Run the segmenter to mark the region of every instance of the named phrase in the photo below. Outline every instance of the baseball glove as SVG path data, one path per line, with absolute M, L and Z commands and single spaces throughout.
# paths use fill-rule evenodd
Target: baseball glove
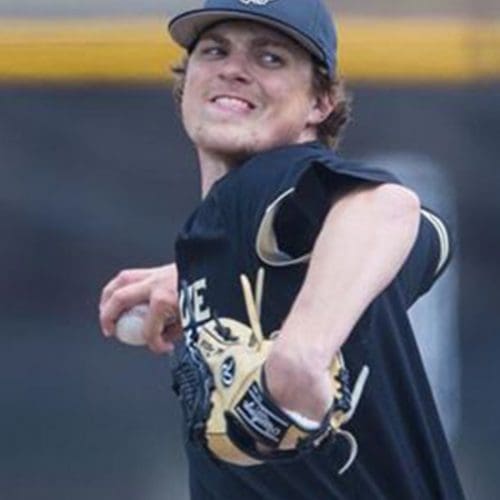
M 273 343 L 273 335 L 266 339 L 261 329 L 259 318 L 263 284 L 263 272 L 259 271 L 254 299 L 250 284 L 246 276 L 242 276 L 241 280 L 250 326 L 228 318 L 215 318 L 196 329 L 195 334 L 190 336 L 180 361 L 174 372 L 174 389 L 181 399 L 191 439 L 203 445 L 217 459 L 243 466 L 248 466 L 276 460 L 292 460 L 314 449 L 326 440 L 341 435 L 348 439 L 351 449 L 350 458 L 339 473 L 344 472 L 356 457 L 357 447 L 354 437 L 342 428 L 352 415 L 368 373 L 365 366 L 356 386 L 355 392 L 351 393 L 348 374 L 341 353 L 336 355 L 330 367 L 333 391 L 333 404 L 319 427 L 313 430 L 303 427 L 274 403 L 266 387 L 263 367 Z

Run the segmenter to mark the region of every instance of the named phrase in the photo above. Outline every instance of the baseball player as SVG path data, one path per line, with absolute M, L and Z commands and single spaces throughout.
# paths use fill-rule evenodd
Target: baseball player
M 102 292 L 100 319 L 104 334 L 113 336 L 115 322 L 123 311 L 145 301 L 151 306 L 142 332 L 154 352 L 174 351 L 173 380 L 183 410 L 191 496 L 194 500 L 455 499 L 464 498 L 442 430 L 407 315 L 408 308 L 429 289 L 446 267 L 451 253 L 447 228 L 436 214 L 421 207 L 417 196 L 386 172 L 342 158 L 334 150 L 349 115 L 349 103 L 337 74 L 336 30 L 322 0 L 207 0 L 202 8 L 181 13 L 170 22 L 170 35 L 187 51 L 186 60 L 177 70 L 176 91 L 185 128 L 198 153 L 203 199 L 178 233 L 175 263 L 158 268 L 123 271 Z

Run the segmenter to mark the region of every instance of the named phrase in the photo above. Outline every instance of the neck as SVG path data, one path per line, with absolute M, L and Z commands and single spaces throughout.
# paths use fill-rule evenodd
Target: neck
M 197 150 L 201 175 L 201 181 L 202 199 L 206 196 L 213 184 L 225 175 L 232 169 L 235 168 L 245 160 L 245 157 L 231 157 L 222 155 L 199 149 Z
M 240 165 L 259 150 L 252 152 L 241 152 L 238 154 L 224 154 L 220 152 L 198 146 L 197 151 L 201 175 L 202 199 L 206 196 L 214 183 L 225 175 L 230 171 Z M 292 141 L 288 144 L 299 144 L 309 142 L 317 139 L 316 131 L 309 128 L 304 130 L 302 134 L 294 141 Z M 277 143 L 268 145 L 268 149 L 286 144 Z

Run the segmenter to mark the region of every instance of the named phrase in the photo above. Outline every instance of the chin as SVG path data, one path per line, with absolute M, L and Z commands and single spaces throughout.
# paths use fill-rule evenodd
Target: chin
M 196 134 L 192 137 L 193 141 L 196 146 L 221 156 L 240 157 L 247 157 L 255 153 L 266 149 L 265 145 L 259 146 L 263 142 L 253 134 L 249 133 L 245 133 L 240 130 L 231 130 L 230 127 L 223 127 L 218 130 L 215 128 L 208 133 Z
M 299 132 L 288 127 L 274 129 L 261 123 L 253 126 L 242 126 L 242 124 L 220 123 L 205 123 L 199 126 L 187 127 L 188 133 L 191 139 L 197 148 L 211 153 L 222 158 L 230 158 L 239 162 L 255 154 L 277 147 L 299 142 Z

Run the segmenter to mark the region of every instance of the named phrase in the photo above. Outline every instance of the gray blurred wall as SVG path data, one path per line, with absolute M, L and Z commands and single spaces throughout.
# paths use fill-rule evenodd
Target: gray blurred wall
M 0 500 L 186 500 L 186 470 L 181 441 L 179 407 L 170 388 L 168 360 L 103 339 L 97 325 L 97 304 L 100 288 L 119 268 L 155 266 L 172 258 L 172 243 L 178 228 L 198 201 L 198 182 L 195 156 L 174 115 L 174 105 L 168 89 L 161 86 L 140 87 L 110 86 L 35 88 L 0 88 L 0 227 L 4 236 L 0 240 L 0 336 L 2 347 L 0 351 Z M 498 320 L 500 269 L 497 262 L 500 254 L 498 140 L 500 136 L 500 84 L 480 87 L 354 87 L 355 118 L 346 137 L 342 151 L 352 158 L 419 154 L 439 166 L 456 190 L 460 241 L 459 339 L 463 378 L 461 388 L 460 429 L 455 449 L 456 462 L 470 500 L 491 500 L 499 497 L 500 404 L 494 396 L 495 381 L 500 380 Z

